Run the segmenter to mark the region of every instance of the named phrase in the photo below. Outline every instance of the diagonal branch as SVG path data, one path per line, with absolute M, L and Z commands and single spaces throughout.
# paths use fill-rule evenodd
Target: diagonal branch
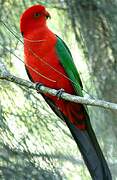
M 72 102 L 84 104 L 94 106 L 102 107 L 108 109 L 117 110 L 117 104 L 109 102 L 102 100 L 95 99 L 83 97 L 72 95 L 71 95 L 67 93 L 63 92 L 61 96 L 61 98 L 68 101 L 72 101 Z M 6 68 L 2 61 L 0 61 L 0 79 L 3 79 L 8 81 L 13 82 L 22 86 L 24 86 L 28 88 L 36 90 L 36 84 L 20 78 L 15 76 L 11 74 L 10 73 Z M 53 96 L 57 96 L 56 95 L 58 91 L 54 89 L 49 88 L 45 86 L 40 86 L 40 92 L 45 94 L 46 93 L 47 93 Z

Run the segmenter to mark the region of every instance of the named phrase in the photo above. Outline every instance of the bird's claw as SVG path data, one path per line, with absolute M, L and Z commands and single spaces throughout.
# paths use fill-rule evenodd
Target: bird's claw
M 40 87 L 44 85 L 41 83 L 37 83 L 39 82 L 35 83 L 35 87 L 37 91 L 37 93 L 40 93 Z
M 61 97 L 63 93 L 64 91 L 65 93 L 65 90 L 61 88 L 61 89 L 58 90 L 56 94 L 56 96 L 59 98 L 57 99 L 61 99 Z

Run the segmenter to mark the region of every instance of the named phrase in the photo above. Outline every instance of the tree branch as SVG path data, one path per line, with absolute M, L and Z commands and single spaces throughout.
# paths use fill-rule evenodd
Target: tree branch
M 62 99 L 73 102 L 78 103 L 84 104 L 87 105 L 102 107 L 108 109 L 117 110 L 117 104 L 109 102 L 102 100 L 95 99 L 83 97 L 72 95 L 71 95 L 67 93 L 63 92 L 61 96 Z M 28 81 L 26 80 L 24 80 L 13 75 L 8 71 L 3 63 L 3 62 L 0 61 L 0 79 L 3 79 L 8 81 L 13 82 L 22 86 L 24 86 L 28 88 L 36 90 L 36 84 Z M 49 88 L 45 86 L 40 86 L 40 92 L 45 94 L 46 93 L 47 93 L 53 96 L 57 96 L 56 95 L 58 91 L 54 89 Z

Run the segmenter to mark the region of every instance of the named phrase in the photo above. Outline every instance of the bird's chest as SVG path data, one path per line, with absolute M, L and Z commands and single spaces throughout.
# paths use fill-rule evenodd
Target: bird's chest
M 66 92 L 71 93 L 73 92 L 73 88 L 70 81 L 67 76 L 64 69 L 60 63 L 59 57 L 57 56 L 56 52 L 53 47 L 53 49 L 49 50 L 46 54 L 45 56 L 41 56 L 39 52 L 40 51 L 36 52 L 35 51 L 26 53 L 25 59 L 25 63 L 27 66 L 29 72 L 34 82 L 38 82 L 43 84 L 48 87 L 58 89 L 62 88 L 65 89 Z
M 39 50 L 38 51 L 30 49 L 32 50 L 30 52 L 29 48 L 27 51 L 29 52 L 25 53 L 25 63 L 27 67 L 29 73 L 33 81 L 36 82 L 41 83 L 46 86 L 57 90 L 62 88 L 68 93 L 74 94 L 74 90 L 72 84 L 67 75 L 63 67 L 60 63 L 60 60 L 54 48 L 51 48 L 46 51 L 45 55 L 41 54 Z M 52 99 L 59 108 L 63 111 L 64 109 L 64 103 L 67 103 L 62 100 L 58 100 L 58 98 L 50 95 L 46 94 L 48 97 Z

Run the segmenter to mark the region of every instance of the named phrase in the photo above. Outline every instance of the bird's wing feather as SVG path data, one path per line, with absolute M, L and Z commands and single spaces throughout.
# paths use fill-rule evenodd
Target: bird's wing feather
M 71 80 L 73 86 L 77 95 L 83 96 L 82 91 L 83 87 L 78 71 L 75 65 L 70 51 L 65 43 L 61 38 L 57 36 L 56 51 L 59 58 L 61 64 L 64 68 L 68 76 Z

